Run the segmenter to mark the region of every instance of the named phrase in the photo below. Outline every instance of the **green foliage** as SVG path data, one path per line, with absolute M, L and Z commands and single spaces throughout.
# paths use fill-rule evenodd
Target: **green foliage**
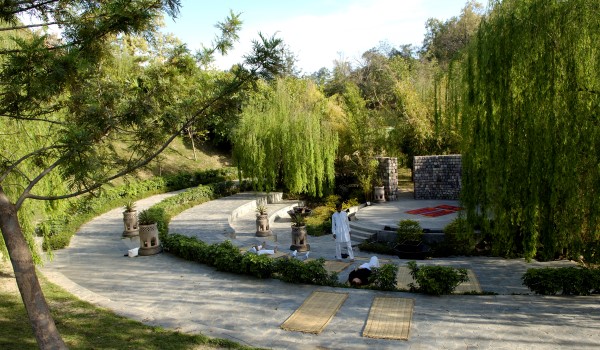
M 462 89 L 463 183 L 462 199 L 471 223 L 481 220 L 491 236 L 493 253 L 504 256 L 522 255 L 527 259 L 535 258 L 545 260 L 566 255 L 575 259 L 582 254 L 590 263 L 600 259 L 597 251 L 589 251 L 600 242 L 600 155 L 597 151 L 600 140 L 600 125 L 596 122 L 600 111 L 600 63 L 594 43 L 600 41 L 600 19 L 597 0 L 528 0 L 494 1 L 491 12 L 482 22 L 476 38 L 470 48 L 461 68 L 463 85 Z
M 560 292 L 564 295 L 589 295 L 593 293 L 600 293 L 600 269 L 581 268 L 575 267 L 565 267 L 561 268 L 529 268 L 522 277 L 523 284 L 536 294 L 549 295 L 554 295 Z
M 359 244 L 359 246 L 360 251 L 362 251 L 376 253 L 390 255 L 395 255 L 394 248 L 395 244 L 392 245 L 392 244 L 376 242 L 365 241 Z
M 259 255 L 257 254 L 247 253 L 242 256 L 241 265 L 241 269 L 243 273 L 251 275 L 262 279 L 271 277 L 274 271 L 274 266 L 273 259 L 265 254 Z
M 295 227 L 301 227 L 306 225 L 306 218 L 303 214 L 299 213 L 293 213 L 295 214 L 291 215 L 292 226 Z
M 414 260 L 407 263 L 410 270 L 410 274 L 414 279 L 416 283 L 409 283 L 410 290 L 436 296 L 448 294 L 451 294 L 457 286 L 461 283 L 468 281 L 467 270 L 463 268 L 456 268 L 444 266 L 418 266 Z
M 398 240 L 401 243 L 405 241 L 421 241 L 423 237 L 423 230 L 418 221 L 405 219 L 399 221 L 397 230 Z
M 371 287 L 378 290 L 391 291 L 395 291 L 397 288 L 397 278 L 398 266 L 391 263 L 387 263 L 378 268 L 373 268 L 372 273 L 369 279 Z
M 332 233 L 331 232 L 331 216 L 333 213 L 333 209 L 329 206 L 318 206 L 312 209 L 311 215 L 306 218 L 307 235 L 316 236 L 320 236 Z
M 338 278 L 337 273 L 331 273 L 330 275 L 324 267 L 325 260 L 322 258 L 305 262 L 295 259 L 277 259 L 274 264 L 275 267 L 276 277 L 286 282 L 300 284 L 298 283 L 303 283 L 330 286 L 334 286 L 338 284 Z
M 239 249 L 231 243 L 231 241 L 227 240 L 214 246 L 214 252 L 215 256 L 214 261 L 214 266 L 217 270 L 227 272 L 238 273 L 238 274 L 244 271 L 242 263 L 242 255 Z
M 332 186 L 334 177 L 334 159 L 337 146 L 337 136 L 327 121 L 326 106 L 328 102 L 312 83 L 306 80 L 279 79 L 271 86 L 263 85 L 262 91 L 252 96 L 243 110 L 242 117 L 236 130 L 233 154 L 243 178 L 251 178 L 255 183 L 257 189 L 270 191 L 283 185 L 290 192 L 320 196 Z
M 135 202 L 131 200 L 129 200 L 125 203 L 124 208 L 125 212 L 132 212 L 136 210 L 135 208 L 136 208 Z
M 267 213 L 267 207 L 264 205 L 259 205 L 258 207 L 257 205 L 256 211 L 258 214 L 259 215 L 266 215 Z
M 230 241 L 209 245 L 195 238 L 174 233 L 167 236 L 162 242 L 166 250 L 185 259 L 213 266 L 222 271 L 240 274 L 248 274 L 260 278 L 268 278 L 274 275 L 285 282 L 335 286 L 339 283 L 337 273 L 328 273 L 324 266 L 324 258 L 304 262 L 296 259 L 287 259 L 283 258 L 274 260 L 267 255 L 260 255 L 248 253 L 242 254 Z
M 448 251 L 449 254 L 456 255 L 471 255 L 473 252 L 477 243 L 474 231 L 468 223 L 466 219 L 458 217 L 447 225 L 444 229 L 444 240 L 443 244 Z
M 187 260 L 203 263 L 211 266 L 214 263 L 207 258 L 208 245 L 204 242 L 199 240 L 195 237 L 190 237 L 178 234 L 168 234 L 162 242 L 162 243 L 166 250 L 177 256 Z
M 167 214 L 163 208 L 157 207 L 152 207 L 147 209 L 140 212 L 138 216 L 138 221 L 139 225 L 146 225 L 157 224 L 157 226 L 160 236 L 163 237 L 168 233 L 168 222 L 170 221 L 170 217 Z

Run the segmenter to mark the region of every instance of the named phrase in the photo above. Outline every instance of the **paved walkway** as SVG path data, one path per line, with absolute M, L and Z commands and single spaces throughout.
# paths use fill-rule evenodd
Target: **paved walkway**
M 520 259 L 509 260 L 494 258 L 455 258 L 428 260 L 421 263 L 448 265 L 471 268 L 476 272 L 483 290 L 496 292 L 502 295 L 480 296 L 454 296 L 433 297 L 417 294 L 288 284 L 274 279 L 263 280 L 219 272 L 204 265 L 188 262 L 166 253 L 150 256 L 130 258 L 124 256 L 127 250 L 138 245 L 137 239 L 122 239 L 122 215 L 120 209 L 115 209 L 85 224 L 72 240 L 69 248 L 55 252 L 55 259 L 40 269 L 48 278 L 77 296 L 130 318 L 184 332 L 199 332 L 210 336 L 226 338 L 248 345 L 279 349 L 523 349 L 596 349 L 600 347 L 600 300 L 599 296 L 583 297 L 545 297 L 521 294 L 529 291 L 521 285 L 520 276 L 529 266 L 572 265 L 568 262 L 536 263 L 528 264 Z M 239 215 L 228 224 L 224 220 L 231 220 L 231 209 L 248 203 L 248 194 L 209 202 L 190 209 L 172 219 L 171 230 L 216 242 L 232 237 L 232 231 L 237 231 L 233 243 L 245 245 L 263 240 L 253 235 L 254 211 Z M 393 296 L 416 299 L 408 341 L 372 339 L 361 336 L 374 296 Z M 314 290 L 334 290 L 348 293 L 349 297 L 322 333 L 317 335 L 280 330 L 280 326 Z M 382 218 L 399 220 L 396 215 L 409 209 L 429 206 L 423 201 L 403 200 L 363 208 L 356 216 L 365 224 L 379 225 Z M 331 236 L 309 238 L 311 256 L 332 258 L 334 249 Z M 279 220 L 270 225 L 278 239 L 270 243 L 285 248 L 291 241 L 289 221 Z M 168 194 L 151 197 L 137 202 L 138 209 L 142 210 L 165 198 Z M 270 205 L 270 210 L 283 210 L 292 203 Z M 357 252 L 357 256 L 368 258 L 368 253 Z M 341 280 L 347 277 L 347 270 L 340 275 Z

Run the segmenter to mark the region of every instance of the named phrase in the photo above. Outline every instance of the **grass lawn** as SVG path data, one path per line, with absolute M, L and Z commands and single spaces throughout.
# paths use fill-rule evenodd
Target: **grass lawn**
M 59 287 L 41 278 L 42 288 L 60 333 L 70 349 L 158 349 L 162 350 L 205 349 L 255 349 L 243 346 L 229 340 L 211 338 L 201 335 L 184 334 L 156 327 L 147 326 L 141 323 L 117 315 L 106 309 L 96 307 L 71 295 Z M 0 349 L 7 350 L 15 350 L 38 349 L 16 283 L 10 263 L 0 259 Z

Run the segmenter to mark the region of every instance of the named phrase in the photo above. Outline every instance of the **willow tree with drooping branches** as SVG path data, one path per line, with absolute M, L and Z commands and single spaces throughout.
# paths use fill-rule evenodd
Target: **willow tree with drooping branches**
M 462 111 L 463 163 L 463 202 L 471 219 L 479 217 L 494 239 L 493 251 L 506 256 L 522 255 L 528 259 L 534 258 L 549 259 L 559 255 L 577 257 L 581 254 L 588 261 L 599 260 L 600 234 L 600 48 L 600 3 L 596 0 L 506 0 L 491 2 L 491 10 L 480 26 L 475 42 L 470 46 L 463 69 L 465 80 L 464 107 Z
M 235 133 L 233 155 L 240 172 L 240 178 L 251 178 L 257 189 L 270 191 L 281 187 L 292 193 L 304 193 L 314 196 L 320 196 L 334 184 L 334 161 L 338 143 L 338 138 L 332 127 L 329 104 L 331 104 L 311 81 L 289 78 L 272 81 L 272 85 L 263 85 L 259 93 L 255 94 L 243 108 L 242 116 Z

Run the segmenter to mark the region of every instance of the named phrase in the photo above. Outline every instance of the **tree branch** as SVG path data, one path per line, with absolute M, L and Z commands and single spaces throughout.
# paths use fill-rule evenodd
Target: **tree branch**
M 0 28 L 0 32 L 5 31 L 18 30 L 31 28 L 47 26 L 53 25 L 66 24 L 63 22 L 51 22 L 47 23 L 43 23 L 26 25 L 19 26 L 7 27 Z
M 4 15 L 15 15 L 19 13 L 24 12 L 38 8 L 39 8 L 52 3 L 59 2 L 59 0 L 50 0 L 37 4 L 32 4 L 32 5 L 28 7 L 19 8 L 19 9 L 14 11 L 8 12 Z M 14 4 L 18 6 L 19 6 L 32 3 L 31 1 L 24 1 L 20 2 Z
M 40 154 L 49 150 L 56 149 L 65 148 L 65 146 L 58 146 L 54 145 L 56 146 L 50 146 L 41 148 L 35 151 L 25 155 L 13 163 L 1 174 L 0 175 L 0 183 L 6 179 L 6 178 L 9 174 L 11 172 L 16 168 L 17 168 L 19 164 L 28 159 L 32 157 Z
M 47 168 L 43 171 L 35 178 L 32 180 L 15 203 L 15 207 L 18 212 L 24 200 L 28 197 L 29 193 L 34 186 L 44 177 L 58 166 L 65 158 L 64 156 L 57 160 Z
M 57 196 L 47 196 L 37 195 L 29 193 L 32 187 L 44 176 L 57 166 L 62 159 L 57 160 L 52 166 L 35 178 L 18 200 L 16 205 L 20 206 L 25 199 L 42 200 L 55 200 L 71 198 L 90 192 L 113 180 L 123 176 L 146 165 L 164 151 L 174 139 L 178 136 L 187 128 L 191 125 L 212 106 L 226 96 L 246 83 L 254 76 L 255 72 L 250 73 L 239 81 L 226 88 L 217 96 L 211 100 L 191 117 L 156 150 L 144 159 L 107 178 L 104 180 L 86 188 L 86 189 L 63 195 Z

